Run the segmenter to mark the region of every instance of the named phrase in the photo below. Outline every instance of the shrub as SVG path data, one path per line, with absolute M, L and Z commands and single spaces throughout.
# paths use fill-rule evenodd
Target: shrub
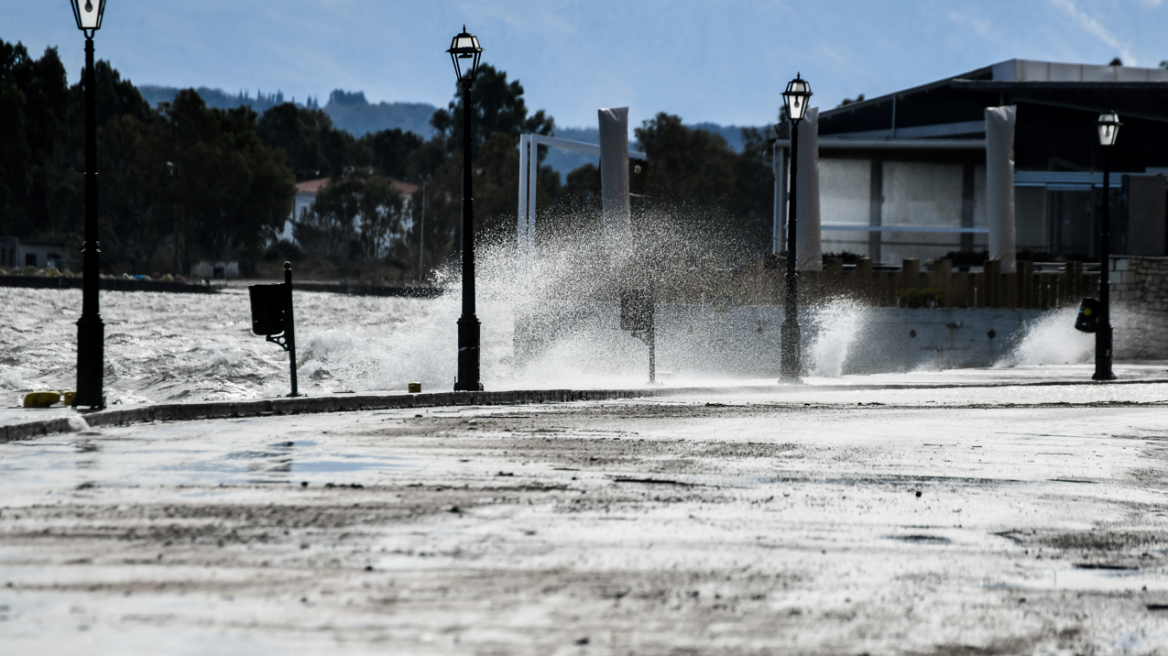
M 301 260 L 303 256 L 302 249 L 296 244 L 287 240 L 280 240 L 267 248 L 263 255 L 263 260 L 270 263 L 275 262 L 289 261 L 296 262 Z
M 947 259 L 951 261 L 954 267 L 967 266 L 982 266 L 988 258 L 988 250 L 980 251 L 950 251 L 940 259 Z
M 942 305 L 942 292 L 934 288 L 911 288 L 897 291 L 898 307 L 917 308 L 933 308 Z
M 864 256 L 848 251 L 843 251 L 839 253 L 823 253 L 822 256 L 823 264 L 826 265 L 829 259 L 837 258 L 843 260 L 843 264 L 853 265 L 858 263 Z

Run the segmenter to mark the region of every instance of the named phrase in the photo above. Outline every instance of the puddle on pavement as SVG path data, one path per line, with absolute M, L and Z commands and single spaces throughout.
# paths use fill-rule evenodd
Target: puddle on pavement
M 302 440 L 253 445 L 210 439 L 206 440 L 157 440 L 146 443 L 124 440 L 102 442 L 99 448 L 80 448 L 74 443 L 39 444 L 32 448 L 27 445 L 0 445 L 0 477 L 7 485 L 47 487 L 61 493 L 73 494 L 78 491 L 104 487 L 217 485 L 222 484 L 328 482 L 327 475 L 342 475 L 346 482 L 370 482 L 370 475 L 405 471 L 418 468 L 413 458 L 403 457 L 389 449 L 367 446 L 323 445 L 316 441 Z M 354 476 L 362 481 L 348 481 Z
M 914 534 L 912 535 L 897 535 L 885 536 L 885 539 L 901 541 L 915 544 L 938 545 L 949 545 L 953 542 L 948 538 L 937 536 Z
M 1047 569 L 1034 569 L 1027 578 L 1013 579 L 985 586 L 989 588 L 1016 589 L 1068 590 L 1088 592 L 1114 592 L 1121 591 L 1144 592 L 1168 592 L 1168 574 L 1155 570 L 1143 570 L 1114 566 L 1098 566 L 1075 564 L 1069 568 Z
M 313 472 L 317 473 L 340 472 L 373 471 L 397 471 L 404 470 L 409 468 L 404 459 L 400 458 L 371 458 L 355 456 L 341 456 L 340 460 L 324 460 L 291 462 L 289 471 L 294 473 L 301 472 Z

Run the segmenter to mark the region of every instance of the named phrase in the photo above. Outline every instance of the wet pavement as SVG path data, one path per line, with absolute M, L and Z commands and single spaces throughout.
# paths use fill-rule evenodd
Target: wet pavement
M 755 654 L 1155 654 L 1168 649 L 1168 385 L 1155 381 L 1165 366 L 1121 369 L 1130 385 L 1033 385 L 1080 377 L 1082 367 L 873 376 L 857 382 L 759 392 L 695 392 L 639 401 L 427 409 L 154 424 L 86 430 L 0 445 L 0 641 L 4 653 L 186 653 Z

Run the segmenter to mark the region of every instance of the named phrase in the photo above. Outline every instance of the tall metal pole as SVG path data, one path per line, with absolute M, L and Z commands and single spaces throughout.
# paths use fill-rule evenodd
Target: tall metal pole
M 656 384 L 656 342 L 655 319 L 656 300 L 655 297 L 655 281 L 652 271 L 650 271 L 649 290 L 649 326 L 647 332 L 647 338 L 649 350 L 649 384 Z
M 419 262 L 418 281 L 422 281 L 423 275 L 424 251 L 424 230 L 426 203 L 426 179 L 422 180 L 422 193 L 421 216 L 419 231 Z
M 290 365 L 291 397 L 298 397 L 297 365 L 295 341 L 295 323 L 293 309 L 293 295 L 292 268 L 290 262 L 285 261 L 283 265 L 285 276 L 285 286 L 286 290 L 284 312 L 284 330 L 285 348 L 289 351 Z
M 174 157 L 173 169 L 175 185 L 174 212 L 174 252 L 173 275 L 177 277 L 181 275 L 181 270 L 179 252 L 180 203 L 179 196 L 181 185 L 180 171 L 178 160 L 178 147 L 177 120 L 173 115 L 172 109 L 172 144 L 174 151 L 173 157 Z
M 455 391 L 479 391 L 482 387 L 480 381 L 480 323 L 476 316 L 475 299 L 475 286 L 473 205 L 471 160 L 472 154 L 472 120 L 471 77 L 462 79 L 464 87 L 463 112 L 463 149 L 464 153 L 462 215 L 462 315 L 458 321 L 458 345 L 457 378 L 454 387 Z
M 797 276 L 796 269 L 797 187 L 798 155 L 798 121 L 792 121 L 790 174 L 791 180 L 789 195 L 786 272 L 785 307 L 785 318 L 781 328 L 781 374 L 783 382 L 799 382 L 801 370 L 800 354 L 801 342 L 801 333 L 797 315 Z
M 82 315 L 78 321 L 77 386 L 73 406 L 97 409 L 105 407 L 103 388 L 104 344 L 104 325 L 99 312 L 99 259 L 97 187 L 96 105 L 93 32 L 87 29 L 85 50 L 86 56 L 85 83 L 85 159 L 86 163 L 85 184 L 85 241 L 83 247 L 83 304 Z
M 1093 380 L 1114 380 L 1115 376 L 1112 370 L 1113 331 L 1110 321 L 1110 295 L 1109 282 L 1110 218 L 1109 153 L 1110 147 L 1104 145 L 1103 150 L 1104 165 L 1103 172 L 1103 204 L 1102 223 L 1100 229 L 1100 296 L 1101 314 L 1095 335 L 1095 372 L 1092 376 Z

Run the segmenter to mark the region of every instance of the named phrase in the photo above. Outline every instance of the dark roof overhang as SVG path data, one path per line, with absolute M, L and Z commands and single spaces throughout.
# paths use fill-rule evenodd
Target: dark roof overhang
M 1122 116 L 1148 120 L 1168 122 L 1168 83 L 1158 82 L 1011 82 L 955 79 L 948 82 L 953 89 L 1004 96 L 1011 103 L 1021 102 L 1099 113 L 1115 110 Z

